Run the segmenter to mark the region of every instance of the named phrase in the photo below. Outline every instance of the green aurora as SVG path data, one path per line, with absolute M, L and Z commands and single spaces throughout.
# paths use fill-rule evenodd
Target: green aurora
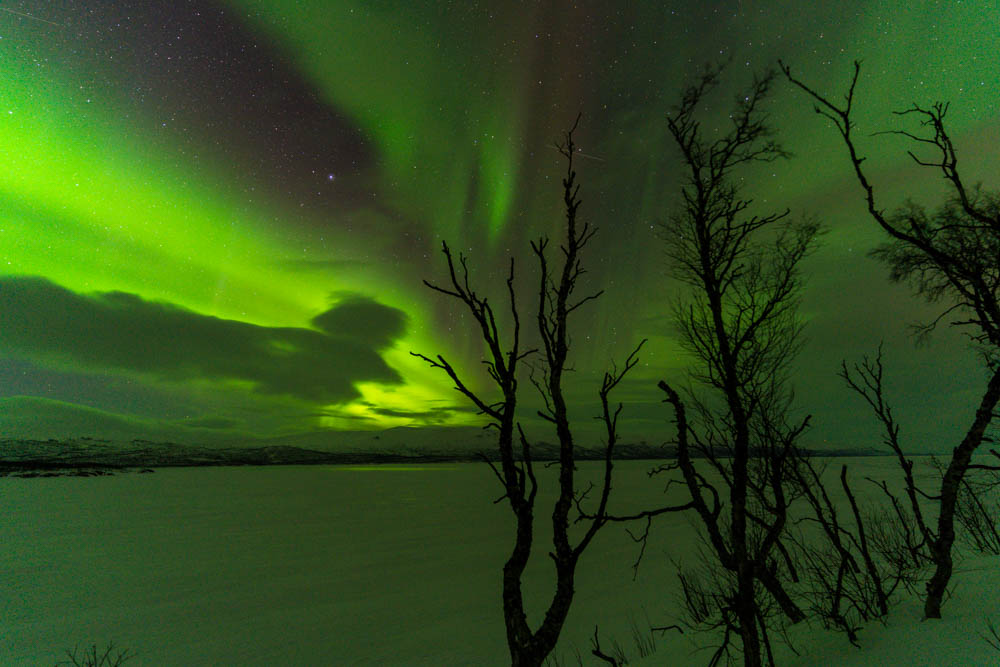
M 552 144 L 582 111 L 580 175 L 584 217 L 601 230 L 586 259 L 590 288 L 607 292 L 577 323 L 573 340 L 578 376 L 569 392 L 583 432 L 590 435 L 600 372 L 647 336 L 642 364 L 621 389 L 627 437 L 669 438 L 654 380 L 679 377 L 686 364 L 668 323 L 669 302 L 680 294 L 668 280 L 656 231 L 678 196 L 678 165 L 662 119 L 683 85 L 705 62 L 731 58 L 730 79 L 705 123 L 722 123 L 735 88 L 780 57 L 831 92 L 846 85 L 853 59 L 863 59 L 858 121 L 864 134 L 895 127 L 891 111 L 940 99 L 952 101 L 951 123 L 967 178 L 998 186 L 1000 8 L 987 2 L 648 2 L 437 3 L 231 0 L 222 2 L 10 2 L 0 21 L 0 436 L 76 436 L 84 424 L 210 443 L 310 431 L 481 423 L 444 378 L 408 353 L 445 354 L 479 382 L 479 342 L 458 308 L 420 283 L 445 279 L 439 248 L 443 239 L 470 256 L 476 282 L 499 299 L 509 256 L 516 256 L 522 315 L 535 309 L 529 239 L 559 231 L 562 163 Z M 772 120 L 794 159 L 746 173 L 746 191 L 762 210 L 785 209 L 819 218 L 830 231 L 810 264 L 803 309 L 808 339 L 794 382 L 802 409 L 814 413 L 813 442 L 873 445 L 874 427 L 835 376 L 841 358 L 856 359 L 886 339 L 891 394 L 916 448 L 937 448 L 971 412 L 980 382 L 974 356 L 954 331 L 941 330 L 928 345 L 916 349 L 906 327 L 938 312 L 886 281 L 885 270 L 865 255 L 881 238 L 865 213 L 837 136 L 801 95 L 782 84 L 771 102 Z M 915 194 L 932 204 L 942 189 L 939 176 L 914 167 L 898 137 L 872 136 L 863 143 L 887 209 Z M 550 439 L 535 420 L 526 381 L 524 420 Z

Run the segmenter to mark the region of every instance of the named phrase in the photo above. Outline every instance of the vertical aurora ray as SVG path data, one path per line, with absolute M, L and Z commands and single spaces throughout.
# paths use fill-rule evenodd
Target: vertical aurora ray
M 383 187 L 393 206 L 430 225 L 441 237 L 454 238 L 464 233 L 495 238 L 506 226 L 515 194 L 521 156 L 518 148 L 522 127 L 518 87 L 515 83 L 518 62 L 494 63 L 490 52 L 503 46 L 502 37 L 483 30 L 482 20 L 470 23 L 479 29 L 467 34 L 462 14 L 484 10 L 466 8 L 437 14 L 387 3 L 266 2 L 262 0 L 234 0 L 255 26 L 280 45 L 331 105 L 346 112 L 377 143 Z M 485 233 L 476 231 L 475 225 L 485 226 Z

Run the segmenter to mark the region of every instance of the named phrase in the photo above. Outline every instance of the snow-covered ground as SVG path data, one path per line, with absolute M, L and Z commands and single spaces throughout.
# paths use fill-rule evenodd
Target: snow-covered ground
M 138 654 L 128 665 L 508 665 L 500 611 L 499 572 L 511 546 L 511 519 L 506 505 L 491 503 L 501 492 L 492 472 L 482 463 L 426 466 L 338 467 L 318 466 L 164 469 L 154 474 L 90 478 L 0 479 L 0 665 L 51 665 L 64 658 L 63 649 L 111 641 Z M 696 556 L 691 518 L 671 514 L 655 522 L 643 564 L 633 582 L 631 564 L 639 552 L 621 525 L 601 531 L 579 565 L 576 598 L 555 657 L 565 664 L 602 664 L 590 654 L 590 639 L 597 624 L 605 652 L 617 641 L 631 659 L 638 657 L 630 625 L 667 625 L 676 621 L 678 585 L 670 558 L 688 562 Z M 962 561 L 943 621 L 921 621 L 918 601 L 901 600 L 886 626 L 873 622 L 861 632 L 862 649 L 853 648 L 842 635 L 802 625 L 789 634 L 799 657 L 781 647 L 780 665 L 1000 665 L 1000 655 L 983 640 L 987 618 L 1000 619 L 1000 560 L 978 557 Z M 551 564 L 547 556 L 553 469 L 539 471 L 544 484 L 537 506 L 537 550 L 527 574 L 531 621 L 539 621 L 550 591 Z M 663 497 L 663 480 L 646 478 L 649 462 L 617 463 L 612 511 L 627 512 L 680 498 L 680 490 Z M 706 665 L 714 637 L 668 634 L 656 641 L 656 654 L 630 664 Z M 881 492 L 860 480 L 865 476 L 898 478 L 890 458 L 847 459 L 859 496 L 877 501 Z M 598 466 L 585 462 L 580 475 L 597 477 Z

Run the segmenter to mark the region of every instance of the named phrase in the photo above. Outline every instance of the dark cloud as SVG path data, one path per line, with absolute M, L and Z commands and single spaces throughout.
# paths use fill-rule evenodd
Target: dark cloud
M 9 354 L 64 368 L 123 370 L 169 380 L 244 381 L 259 393 L 290 396 L 313 402 L 338 403 L 358 397 L 354 383 L 365 381 L 400 383 L 400 376 L 376 352 L 404 333 L 406 314 L 357 295 L 340 303 L 313 320 L 322 330 L 266 327 L 201 315 L 168 303 L 146 301 L 132 293 L 112 292 L 81 295 L 37 277 L 4 277 L 0 279 L 0 347 Z
M 429 424 L 446 424 L 458 413 L 467 412 L 477 412 L 476 408 L 468 408 L 464 406 L 435 408 L 423 410 L 408 410 L 380 407 L 370 403 L 366 403 L 367 407 L 375 414 L 385 417 L 408 418 L 417 420 Z
M 407 320 L 406 314 L 397 309 L 387 307 L 362 296 L 356 295 L 340 300 L 335 307 L 313 318 L 312 323 L 315 327 L 332 336 L 345 338 L 369 345 L 377 349 L 385 348 L 405 333 Z
M 457 415 L 465 413 L 477 414 L 479 409 L 471 405 L 445 406 L 431 406 L 424 409 L 411 410 L 396 408 L 383 407 L 366 400 L 360 400 L 353 403 L 366 409 L 368 413 L 361 415 L 348 412 L 335 408 L 318 412 L 309 416 L 325 418 L 333 417 L 342 420 L 366 421 L 379 424 L 379 418 L 385 417 L 410 419 L 422 425 L 446 425 Z

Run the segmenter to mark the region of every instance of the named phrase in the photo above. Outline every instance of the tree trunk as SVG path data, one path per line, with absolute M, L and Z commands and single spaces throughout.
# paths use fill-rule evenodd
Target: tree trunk
M 761 667 L 762 663 L 760 639 L 757 626 L 757 608 L 754 595 L 754 580 L 752 564 L 744 558 L 738 565 L 737 577 L 738 581 L 737 615 L 743 647 L 744 667 Z
M 540 663 L 523 662 L 523 655 L 526 648 L 530 646 L 532 634 L 528 625 L 524 608 L 521 585 L 521 577 L 530 556 L 533 528 L 533 520 L 530 510 L 522 510 L 515 515 L 517 521 L 515 546 L 503 569 L 503 578 L 502 601 L 508 646 L 513 665 L 527 665 Z
M 755 577 L 766 588 L 769 593 L 779 605 L 786 616 L 793 624 L 803 620 L 807 617 L 802 610 L 789 595 L 776 575 L 764 568 L 759 568 L 755 573 Z
M 556 592 L 540 627 L 526 643 L 519 647 L 516 654 L 512 653 L 512 667 L 540 667 L 555 647 L 569 611 L 575 591 L 574 584 L 576 558 L 557 564 L 557 581 Z
M 946 589 L 953 571 L 952 549 L 955 537 L 954 524 L 955 508 L 961 483 L 974 452 L 982 442 L 984 433 L 992 418 L 993 412 L 1000 398 L 1000 366 L 994 372 L 979 406 L 973 423 L 960 445 L 954 449 L 952 457 L 942 481 L 940 497 L 940 511 L 938 519 L 937 537 L 931 545 L 932 556 L 935 563 L 935 570 L 926 587 L 927 593 L 924 610 L 925 618 L 941 618 L 941 607 Z

